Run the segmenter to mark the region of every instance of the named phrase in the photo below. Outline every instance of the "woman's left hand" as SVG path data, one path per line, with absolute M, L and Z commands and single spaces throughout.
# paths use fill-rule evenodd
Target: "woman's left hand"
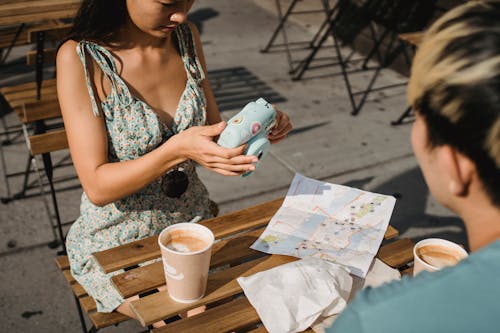
M 289 116 L 278 109 L 273 105 L 276 110 L 276 125 L 272 128 L 270 133 L 268 136 L 269 141 L 274 144 L 284 139 L 288 133 L 292 130 L 292 125 Z

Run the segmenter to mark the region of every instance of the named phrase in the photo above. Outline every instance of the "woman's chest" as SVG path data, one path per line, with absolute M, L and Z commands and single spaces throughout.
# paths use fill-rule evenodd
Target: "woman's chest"
M 119 66 L 120 76 L 126 85 L 132 96 L 148 105 L 157 114 L 161 121 L 170 127 L 182 96 L 186 88 L 187 78 L 187 74 L 182 59 L 179 55 L 171 56 L 167 61 L 163 61 L 156 59 L 143 59 L 119 55 L 121 66 Z M 111 91 L 110 83 L 106 82 L 107 86 L 105 90 Z

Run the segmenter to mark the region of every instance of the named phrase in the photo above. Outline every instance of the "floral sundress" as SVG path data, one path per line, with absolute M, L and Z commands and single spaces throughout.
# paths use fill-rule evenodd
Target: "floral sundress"
M 161 189 L 163 176 L 157 179 L 141 190 L 110 204 L 100 207 L 91 203 L 84 192 L 81 199 L 80 216 L 70 229 L 66 241 L 67 250 L 72 275 L 95 300 L 98 312 L 111 312 L 124 302 L 123 298 L 116 290 L 110 281 L 110 277 L 123 271 L 106 274 L 97 263 L 92 253 L 101 251 L 158 234 L 167 226 L 175 223 L 188 221 L 195 222 L 213 216 L 207 190 L 196 174 L 194 162 L 188 161 L 180 165 L 188 177 L 188 188 L 179 198 L 168 197 Z M 173 135 L 193 126 L 206 125 L 206 100 L 201 84 L 205 77 L 197 55 L 191 30 L 186 23 L 178 26 L 175 32 L 187 77 L 186 86 L 177 108 L 171 129 L 163 123 L 153 109 L 144 102 L 132 95 L 128 87 L 118 74 L 115 62 L 111 53 L 103 47 L 91 41 L 80 41 L 77 46 L 77 52 L 83 64 L 94 115 L 100 116 L 87 68 L 86 56 L 91 56 L 111 82 L 112 91 L 100 105 L 106 125 L 108 140 L 108 161 L 113 162 L 133 160 L 155 149 Z

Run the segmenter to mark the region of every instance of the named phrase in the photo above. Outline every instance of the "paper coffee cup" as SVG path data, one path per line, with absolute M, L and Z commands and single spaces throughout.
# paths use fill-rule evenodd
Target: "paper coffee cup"
M 452 266 L 468 256 L 467 252 L 462 247 L 457 244 L 447 240 L 435 238 L 430 238 L 419 241 L 413 248 L 414 261 L 413 274 L 414 276 L 424 270 L 431 272 L 437 271 L 444 267 Z
M 212 246 L 214 242 L 214 235 L 211 230 L 202 225 L 194 223 L 177 223 L 166 228 L 160 233 L 158 241 L 161 251 L 168 293 L 173 300 L 182 303 L 189 303 L 197 301 L 204 296 L 206 288 L 210 263 Z

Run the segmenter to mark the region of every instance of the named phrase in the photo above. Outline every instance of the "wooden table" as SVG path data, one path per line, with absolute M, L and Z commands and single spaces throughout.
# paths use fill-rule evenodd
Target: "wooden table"
M 0 26 L 16 25 L 33 23 L 74 17 L 81 3 L 81 0 L 22 0 L 12 1 L 8 0 L 0 2 Z
M 141 324 L 146 326 L 158 321 L 173 317 L 188 310 L 204 305 L 209 306 L 206 311 L 195 316 L 174 321 L 162 328 L 153 330 L 153 332 L 222 332 L 247 330 L 251 332 L 265 332 L 264 327 L 258 327 L 260 321 L 256 312 L 244 296 L 240 287 L 236 280 L 239 276 L 245 276 L 296 260 L 296 258 L 278 255 L 268 255 L 248 248 L 263 231 L 266 225 L 282 203 L 283 198 L 212 219 L 200 222 L 212 230 L 219 242 L 214 243 L 211 268 L 218 268 L 210 273 L 205 297 L 195 303 L 187 304 L 176 303 L 170 299 L 166 291 L 153 293 L 132 302 L 131 306 Z M 156 236 L 93 254 L 106 273 L 130 267 L 161 256 Z M 162 261 L 130 269 L 113 277 L 112 281 L 121 295 L 126 298 L 153 290 L 165 284 Z M 413 242 L 408 239 L 400 239 L 382 246 L 377 256 L 387 264 L 402 270 L 408 268 L 407 264 L 413 260 L 412 252 Z M 384 237 L 387 241 L 396 237 L 399 233 L 390 225 Z

